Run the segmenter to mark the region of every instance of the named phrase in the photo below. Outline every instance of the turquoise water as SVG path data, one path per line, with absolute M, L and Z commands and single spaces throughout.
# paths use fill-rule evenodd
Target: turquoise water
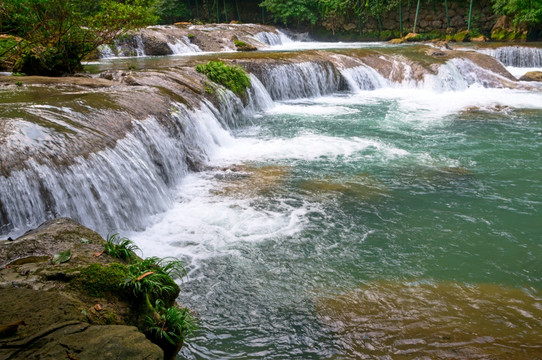
M 542 203 L 542 95 L 520 91 L 474 88 L 461 92 L 436 93 L 417 89 L 388 89 L 277 103 L 272 109 L 248 118 L 214 154 L 212 170 L 189 176 L 180 187 L 175 208 L 155 218 L 155 226 L 131 236 L 142 247 L 146 255 L 177 256 L 186 261 L 189 271 L 179 301 L 197 312 L 202 326 L 181 353 L 182 358 L 195 359 L 383 358 L 500 356 L 522 358 L 542 354 L 542 265 L 541 213 Z

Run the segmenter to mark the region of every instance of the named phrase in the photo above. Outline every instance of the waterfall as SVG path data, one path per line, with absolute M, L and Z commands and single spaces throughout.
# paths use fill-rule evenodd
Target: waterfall
M 192 53 L 201 52 L 201 49 L 196 45 L 191 43 L 189 38 L 187 36 L 183 36 L 183 37 L 179 39 L 175 39 L 175 42 L 173 43 L 168 42 L 167 44 L 172 51 L 173 54 L 176 55 Z
M 75 158 L 71 165 L 63 166 L 49 162 L 45 165 L 39 164 L 33 159 L 26 161 L 24 169 L 11 172 L 9 177 L 0 176 L 0 234 L 10 234 L 16 236 L 48 219 L 61 216 L 72 217 L 85 225 L 101 232 L 139 229 L 143 229 L 150 215 L 162 212 L 171 206 L 172 197 L 170 190 L 192 167 L 206 163 L 216 147 L 228 141 L 231 136 L 214 114 L 220 113 L 209 103 L 203 102 L 200 110 L 188 110 L 184 105 L 176 104 L 171 108 L 167 126 L 151 116 L 146 121 L 133 121 L 133 130 L 111 148 Z M 178 134 L 184 134 L 181 141 Z
M 381 76 L 377 71 L 365 65 L 360 65 L 358 66 L 344 69 L 340 70 L 341 74 L 346 81 L 350 90 L 356 92 L 364 90 L 373 90 L 384 87 L 388 85 L 388 81 Z
M 387 58 L 372 67 L 355 58 L 348 60 L 326 60 L 322 56 L 313 61 L 298 62 L 248 63 L 252 85 L 244 99 L 221 87 L 216 88 L 217 100 L 212 103 L 203 97 L 199 98 L 199 109 L 190 109 L 185 105 L 175 104 L 161 115 L 150 116 L 145 120 L 133 120 L 130 132 L 118 140 L 111 141 L 106 149 L 102 148 L 84 156 L 77 156 L 64 163 L 63 157 L 54 152 L 63 146 L 63 134 L 49 142 L 55 144 L 43 158 L 32 157 L 5 176 L 0 175 L 0 234 L 18 235 L 48 219 L 60 216 L 69 216 L 100 232 L 143 229 L 150 215 L 162 212 L 171 206 L 172 190 L 189 171 L 199 169 L 208 162 L 219 147 L 232 141 L 228 129 L 240 126 L 254 112 L 269 109 L 274 106 L 273 101 L 315 97 L 333 94 L 347 89 L 353 92 L 391 87 L 408 89 L 419 88 L 435 92 L 462 91 L 473 85 L 498 88 L 508 86 L 511 80 L 482 67 L 469 59 L 455 58 L 430 69 L 403 63 L 400 68 Z M 40 120 L 71 125 L 73 119 L 85 123 L 85 115 L 74 113 L 66 106 L 53 113 L 38 112 L 30 114 Z M 102 134 L 103 129 L 75 129 Z M 14 150 L 8 146 L 4 154 Z M 41 126 L 39 120 L 31 126 Z M 97 116 L 104 116 L 95 108 Z
M 104 45 L 99 48 L 100 56 L 102 59 L 118 57 L 124 57 L 145 56 L 144 46 L 142 37 L 138 34 L 133 35 L 127 35 L 116 39 L 112 45 Z
M 519 46 L 507 46 L 505 47 L 501 47 L 494 49 L 481 49 L 476 51 L 492 56 L 501 62 L 506 66 L 523 67 L 542 67 L 542 49 L 538 48 Z
M 337 92 L 340 88 L 340 74 L 330 62 L 303 62 L 297 63 L 277 65 L 266 65 L 259 67 L 258 71 L 254 74 L 261 82 L 273 100 L 282 100 L 313 97 L 325 95 Z
M 287 36 L 287 35 L 282 32 L 276 29 L 276 33 L 272 32 L 260 32 L 254 35 L 254 38 L 263 43 L 271 46 L 282 45 L 286 43 L 290 43 L 294 41 Z

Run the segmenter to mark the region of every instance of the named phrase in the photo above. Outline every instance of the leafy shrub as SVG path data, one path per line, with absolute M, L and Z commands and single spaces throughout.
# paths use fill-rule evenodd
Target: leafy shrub
M 107 237 L 106 242 L 104 246 L 104 252 L 110 256 L 114 257 L 128 261 L 134 260 L 136 257 L 135 251 L 141 250 L 132 241 L 127 238 L 118 236 L 120 234 L 114 234 Z
M 153 319 L 147 316 L 148 332 L 152 335 L 161 339 L 163 338 L 172 344 L 178 344 L 183 342 L 186 337 L 190 336 L 197 327 L 195 318 L 192 316 L 187 308 L 179 308 L 175 306 L 170 307 L 166 307 L 161 300 L 156 300 L 154 309 L 159 313 L 159 319 Z
M 157 298 L 166 295 L 177 295 L 179 291 L 178 285 L 172 280 L 172 276 L 182 278 L 186 272 L 180 260 L 172 258 L 160 259 L 156 257 L 152 257 L 141 261 L 136 261 L 128 267 L 128 274 L 123 284 L 124 287 L 132 289 L 133 294 L 137 296 L 142 296 L 146 295 L 152 298 Z
M 228 65 L 221 61 L 211 61 L 206 64 L 201 64 L 196 66 L 197 71 L 204 74 L 212 81 L 222 85 L 229 89 L 238 95 L 242 95 L 246 94 L 246 89 L 251 85 L 250 79 L 241 67 L 237 66 Z

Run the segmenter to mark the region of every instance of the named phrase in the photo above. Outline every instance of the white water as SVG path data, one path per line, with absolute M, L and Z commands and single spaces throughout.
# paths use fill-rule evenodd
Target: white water
M 329 62 L 324 64 L 309 62 L 271 66 L 264 65 L 258 74 L 256 74 L 269 93 L 270 97 L 274 100 L 281 100 L 320 96 L 333 93 L 339 90 L 339 79 L 336 75 L 333 67 Z
M 285 34 L 279 30 L 276 30 L 276 32 L 260 32 L 255 35 L 254 34 L 254 38 L 263 43 L 271 46 L 275 46 L 289 44 L 295 42 Z
M 502 89 L 502 77 L 478 67 L 468 60 L 455 59 L 440 67 L 437 75 L 428 75 L 420 82 L 409 80 L 407 74 L 401 83 L 393 83 L 365 65 L 340 70 L 340 77 L 331 63 L 302 63 L 265 67 L 260 74 L 251 75 L 253 85 L 249 92 L 249 105 L 244 108 L 240 100 L 228 91 L 219 91 L 222 105 L 219 110 L 204 101 L 199 111 L 189 111 L 180 105 L 172 114 L 171 122 L 181 128 L 184 135 L 182 140 L 172 137 L 164 127 L 152 118 L 146 121 L 134 123 L 134 131 L 116 144 L 113 148 L 98 152 L 86 158 L 76 158 L 73 165 L 61 168 L 39 165 L 33 161 L 28 162 L 25 170 L 15 172 L 8 178 L 0 177 L 0 200 L 8 219 L 2 232 L 17 235 L 51 217 L 70 216 L 103 233 L 156 226 L 159 221 L 168 221 L 171 228 L 174 216 L 169 220 L 169 209 L 188 214 L 196 208 L 231 213 L 224 221 L 224 227 L 234 227 L 234 223 L 245 216 L 263 221 L 271 233 L 296 231 L 303 222 L 303 212 L 315 204 L 306 204 L 301 208 L 289 208 L 285 198 L 283 210 L 255 209 L 250 201 L 217 198 L 208 193 L 215 185 L 213 171 L 185 178 L 188 172 L 186 157 L 200 163 L 226 167 L 239 163 L 278 161 L 290 163 L 326 159 L 376 157 L 390 161 L 398 157 L 412 157 L 408 152 L 373 138 L 333 136 L 316 132 L 304 132 L 290 137 L 258 136 L 261 114 L 297 116 L 298 120 L 320 118 L 332 119 L 359 112 L 355 105 L 389 101 L 393 109 L 384 120 L 387 126 L 397 132 L 406 122 L 422 128 L 440 123 L 446 116 L 464 111 L 508 111 L 513 108 L 538 108 L 542 102 L 541 93 Z M 243 238 L 260 237 L 263 230 L 257 223 L 253 234 L 249 228 L 240 232 Z M 434 161 L 425 155 L 411 158 L 416 162 Z M 148 231 L 134 235 L 136 239 L 153 238 Z M 226 126 L 244 129 L 233 137 Z M 172 236 L 179 237 L 183 229 L 170 229 Z M 198 196 L 183 193 L 187 189 L 200 192 Z M 149 221 L 151 214 L 163 214 Z M 254 125 L 247 127 L 244 118 Z
M 132 229 L 142 229 L 146 226 L 149 215 L 163 212 L 171 207 L 173 198 L 170 189 L 178 183 L 188 172 L 187 158 L 200 163 L 206 163 L 218 146 L 224 146 L 231 137 L 214 115 L 218 110 L 209 108 L 209 104 L 202 104 L 202 110 L 190 111 L 178 104 L 171 117 L 172 127 L 181 127 L 185 137 L 181 142 L 153 118 L 134 123 L 134 130 L 123 139 L 119 140 L 113 148 L 94 153 L 86 158 L 76 157 L 72 165 L 58 168 L 52 164 L 41 165 L 33 160 L 27 161 L 23 170 L 13 172 L 8 178 L 0 177 L 0 201 L 8 218 L 1 231 L 16 236 L 52 217 L 67 216 L 103 233 Z
M 533 47 L 515 46 L 507 46 L 494 49 L 479 49 L 477 51 L 494 57 L 506 66 L 521 67 L 542 67 L 542 49 Z
M 257 125 L 262 116 L 294 116 L 296 122 L 312 121 L 316 118 L 331 122 L 359 111 L 358 104 L 378 104 L 383 102 L 391 104 L 381 126 L 394 133 L 401 133 L 403 128 L 417 127 L 421 132 L 428 127 L 441 126 L 448 116 L 471 111 L 505 112 L 515 108 L 541 108 L 542 93 L 497 88 L 499 76 L 478 68 L 472 62 L 465 60 L 454 60 L 441 67 L 437 75 L 427 75 L 422 83 L 411 81 L 393 83 L 379 75 L 373 69 L 363 66 L 341 70 L 341 75 L 345 76 L 351 92 L 338 97 L 330 87 L 327 92 L 319 88 L 325 72 L 318 64 L 305 63 L 281 66 L 265 71 L 261 82 L 255 82 L 258 92 L 252 93 L 253 101 L 263 102 L 266 112 L 254 114 L 253 125 L 236 132 L 227 145 L 218 147 L 209 162 L 218 167 L 202 173 L 189 175 L 176 190 L 176 201 L 172 209 L 153 218 L 154 224 L 143 232 L 134 232 L 129 235 L 142 248 L 146 255 L 168 256 L 174 255 L 186 260 L 191 270 L 197 269 L 201 261 L 220 254 L 236 254 L 243 249 L 242 243 L 280 238 L 301 232 L 309 222 L 308 213 L 321 211 L 317 203 L 296 201 L 281 193 L 274 197 L 274 205 L 263 202 L 259 195 L 250 191 L 234 192 L 221 192 L 225 179 L 241 175 L 230 168 L 242 164 L 280 164 L 286 168 L 307 162 L 340 160 L 345 162 L 376 161 L 387 163 L 398 161 L 410 162 L 414 166 L 438 167 L 443 166 L 461 166 L 456 159 L 436 157 L 424 151 L 414 154 L 386 143 L 379 138 L 351 136 L 334 136 L 316 131 L 299 133 L 291 136 L 273 136 L 261 131 L 265 124 Z M 309 78 L 317 91 L 304 91 L 299 82 L 301 77 Z M 270 102 L 271 98 L 292 100 Z M 471 162 L 462 166 L 476 166 Z
M 191 43 L 189 38 L 187 36 L 183 36 L 183 37 L 184 38 L 178 39 L 173 43 L 168 43 L 168 45 L 172 51 L 174 56 L 175 55 L 192 54 L 194 53 L 201 52 L 201 49 L 196 45 Z

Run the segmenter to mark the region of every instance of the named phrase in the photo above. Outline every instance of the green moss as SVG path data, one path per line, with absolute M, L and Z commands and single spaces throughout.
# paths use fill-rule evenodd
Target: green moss
M 234 43 L 236 47 L 246 47 L 247 45 L 247 43 L 243 41 L 237 40 L 239 39 L 234 39 Z
M 250 85 L 250 79 L 241 67 L 237 66 L 228 65 L 221 61 L 211 61 L 206 64 L 201 64 L 196 66 L 197 71 L 204 74 L 212 81 L 222 85 L 229 89 L 238 95 L 242 95 L 246 94 L 246 90 Z
M 470 39 L 470 33 L 467 31 L 462 31 L 457 33 L 452 37 L 453 41 L 460 42 L 468 42 Z
M 117 263 L 113 263 L 108 265 L 92 264 L 80 270 L 80 275 L 70 282 L 71 285 L 79 290 L 83 291 L 93 297 L 103 297 L 107 294 L 123 295 L 129 292 L 121 286 L 128 274 L 128 270 L 126 266 Z

